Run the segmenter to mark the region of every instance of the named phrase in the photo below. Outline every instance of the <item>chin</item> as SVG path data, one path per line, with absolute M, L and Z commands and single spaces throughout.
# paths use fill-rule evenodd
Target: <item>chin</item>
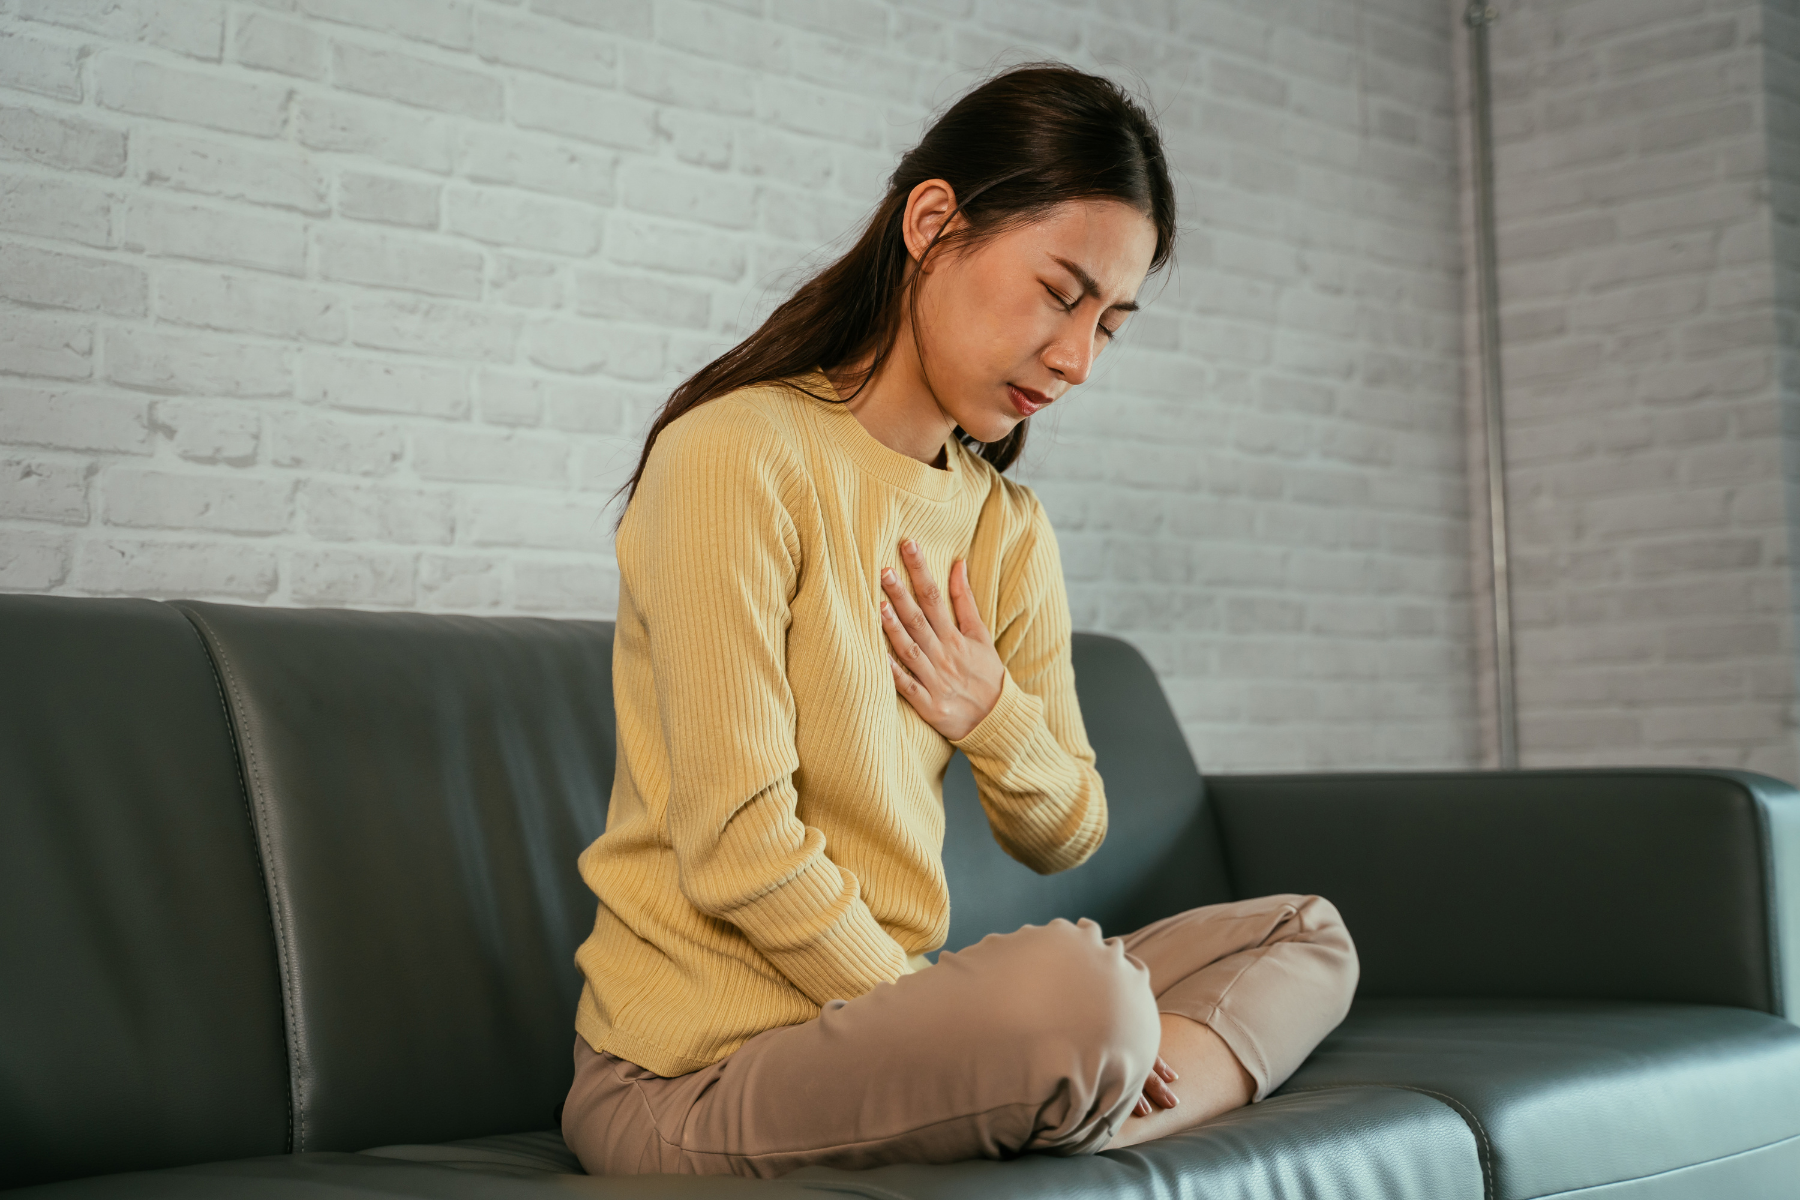
M 1010 418 L 1003 417 L 989 417 L 977 424 L 958 423 L 966 434 L 985 444 L 1005 439 L 1017 426 L 1029 419 L 1017 416 Z

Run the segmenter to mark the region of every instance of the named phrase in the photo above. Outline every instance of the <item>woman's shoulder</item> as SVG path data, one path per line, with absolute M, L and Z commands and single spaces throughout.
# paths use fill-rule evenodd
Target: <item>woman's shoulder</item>
M 753 383 L 700 403 L 669 422 L 658 436 L 655 449 L 667 453 L 713 452 L 746 459 L 789 456 L 794 445 L 794 406 L 783 383 Z
M 985 516 L 997 520 L 1015 536 L 1029 534 L 1048 527 L 1048 520 L 1040 500 L 1032 487 L 1004 474 L 972 448 L 963 445 L 962 449 L 972 475 L 986 492 Z

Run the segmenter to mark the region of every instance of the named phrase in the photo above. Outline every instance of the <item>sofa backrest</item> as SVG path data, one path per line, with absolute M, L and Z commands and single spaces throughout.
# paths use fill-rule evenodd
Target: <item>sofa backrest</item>
M 345 1150 L 546 1128 L 569 1085 L 579 978 L 571 956 L 594 922 L 595 900 L 577 873 L 576 855 L 602 832 L 614 768 L 609 622 L 259 608 L 183 603 L 216 661 L 236 733 L 274 909 L 294 1066 L 294 1150 Z
M 0 1120 L 43 1139 L 42 1177 L 293 1150 L 345 1150 L 546 1128 L 569 1083 L 579 978 L 571 956 L 592 925 L 596 901 L 576 872 L 576 855 L 602 832 L 615 768 L 609 622 L 258 608 L 200 603 L 0 598 L 9 718 L 0 734 L 0 922 L 8 980 L 0 986 L 0 1028 L 51 1031 L 47 1039 L 0 1038 Z M 1043 878 L 1004 855 L 989 832 L 966 761 L 958 754 L 946 779 L 946 867 L 952 898 L 951 948 L 1052 916 L 1094 916 L 1110 934 L 1230 893 L 1202 783 L 1149 664 L 1121 639 L 1078 633 L 1073 652 L 1085 721 L 1107 784 L 1111 820 L 1106 844 L 1079 870 Z M 129 1148 L 99 1164 L 92 1143 L 120 1144 Z
M 1004 854 L 989 831 L 967 760 L 957 753 L 945 775 L 944 796 L 947 815 L 944 860 L 952 901 L 952 924 L 945 948 L 957 950 L 992 932 L 1003 932 L 1056 917 L 1092 917 L 1106 934 L 1124 933 L 1185 908 L 1233 899 L 1213 814 L 1184 736 L 1149 663 L 1128 641 L 1096 633 L 1075 633 L 1072 654 L 1082 717 L 1105 785 L 1110 823 L 1105 841 L 1089 860 L 1072 871 L 1042 877 Z
M 146 601 L 0 597 L 0 1188 L 106 1172 L 283 1152 L 288 1140 L 288 1071 L 273 933 L 230 733 L 208 659 L 191 625 L 172 607 Z

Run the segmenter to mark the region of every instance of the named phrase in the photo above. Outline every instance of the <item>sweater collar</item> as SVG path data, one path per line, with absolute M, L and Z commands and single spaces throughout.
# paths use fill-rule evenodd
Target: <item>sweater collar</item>
M 946 440 L 946 469 L 933 467 L 883 444 L 871 434 L 843 402 L 827 376 L 818 368 L 797 380 L 810 395 L 806 403 L 830 438 L 864 471 L 892 485 L 933 501 L 951 500 L 962 491 L 969 466 L 965 460 L 968 452 L 954 436 Z

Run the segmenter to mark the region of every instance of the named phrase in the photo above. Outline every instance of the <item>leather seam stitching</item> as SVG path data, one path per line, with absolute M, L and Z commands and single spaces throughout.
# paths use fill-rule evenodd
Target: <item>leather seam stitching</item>
M 1342 1084 L 1306 1086 L 1288 1089 L 1284 1094 L 1327 1091 L 1358 1087 L 1378 1087 L 1409 1091 L 1429 1096 L 1440 1101 L 1457 1113 L 1476 1135 L 1479 1162 L 1483 1178 L 1484 1200 L 1495 1200 L 1497 1191 L 1493 1177 L 1492 1146 L 1481 1122 L 1467 1106 L 1447 1094 L 1419 1086 L 1384 1082 L 1347 1082 Z
M 297 1007 L 290 945 L 278 898 L 281 888 L 275 861 L 269 844 L 268 821 L 260 764 L 250 739 L 239 732 L 241 707 L 237 677 L 218 635 L 201 615 L 185 607 L 178 608 L 198 632 L 214 666 L 215 677 L 239 756 L 249 778 L 247 791 L 245 778 L 240 776 L 240 790 L 246 790 L 246 805 L 249 809 L 261 854 L 261 865 L 279 957 L 290 1076 L 289 1114 L 291 1153 L 305 1152 L 305 1125 L 304 1081 L 299 1058 Z

